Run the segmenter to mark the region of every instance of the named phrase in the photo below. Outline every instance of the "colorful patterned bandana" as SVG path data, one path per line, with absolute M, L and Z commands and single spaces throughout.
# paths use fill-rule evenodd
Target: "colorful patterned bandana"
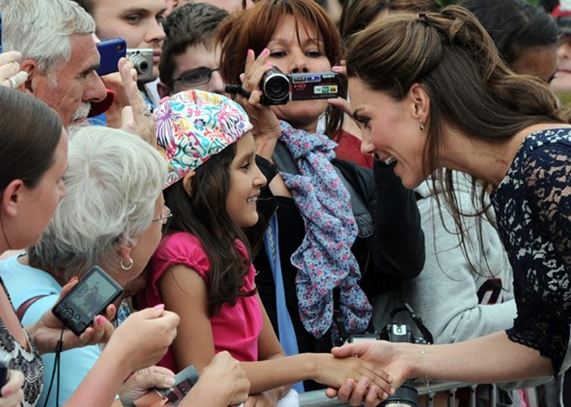
M 163 99 L 154 116 L 156 131 L 157 143 L 168 163 L 168 177 L 163 189 L 175 183 L 207 161 L 212 156 L 219 153 L 253 128 L 246 113 L 240 105 L 224 96 L 199 90 L 188 90 Z

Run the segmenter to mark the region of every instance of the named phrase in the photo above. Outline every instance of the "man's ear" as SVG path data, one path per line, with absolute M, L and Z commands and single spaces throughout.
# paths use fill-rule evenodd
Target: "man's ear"
M 28 78 L 24 84 L 24 88 L 27 93 L 34 94 L 33 87 L 34 89 L 33 82 L 35 80 L 38 73 L 38 67 L 37 62 L 33 59 L 27 58 L 22 61 L 20 65 L 20 69 L 28 73 Z
M 161 82 L 160 81 L 157 85 L 157 90 L 159 95 L 161 99 L 165 97 L 170 95 L 171 91 L 169 87 L 165 84 Z
M 185 175 L 183 179 L 183 186 L 187 194 L 190 196 L 192 191 L 191 184 L 192 179 L 195 174 L 195 171 L 191 171 Z
M 17 216 L 20 210 L 21 210 L 22 196 L 25 188 L 23 180 L 12 180 L 4 190 L 2 194 L 2 212 L 7 214 L 9 216 L 13 217 Z
M 429 115 L 430 107 L 430 99 L 428 94 L 420 84 L 416 83 L 411 86 L 409 92 L 409 96 L 410 96 L 413 108 L 413 117 L 421 123 L 426 123 L 428 119 Z

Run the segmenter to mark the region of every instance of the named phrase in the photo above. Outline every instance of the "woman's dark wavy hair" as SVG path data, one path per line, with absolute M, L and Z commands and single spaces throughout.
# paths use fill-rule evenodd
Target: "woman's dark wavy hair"
M 242 230 L 232 221 L 227 212 L 226 205 L 231 178 L 230 165 L 236 154 L 237 148 L 235 142 L 211 158 L 197 169 L 191 180 L 191 195 L 186 192 L 181 180 L 164 190 L 165 205 L 172 211 L 173 216 L 167 227 L 166 233 L 187 232 L 197 237 L 201 242 L 210 262 L 210 269 L 207 280 L 208 296 L 208 313 L 210 317 L 216 314 L 223 304 L 234 304 L 239 296 L 250 296 L 255 294 L 256 289 L 246 292 L 242 291 L 245 276 L 248 272 L 251 259 L 250 249 L 248 247 L 248 258 L 244 258 L 237 252 L 235 240 L 239 238 L 247 247 L 247 239 Z
M 448 6 L 439 13 L 433 12 L 418 14 L 394 14 L 376 22 L 350 39 L 347 58 L 347 76 L 359 78 L 372 90 L 384 92 L 396 100 L 404 99 L 412 85 L 419 83 L 430 97 L 430 110 L 427 122 L 426 146 L 422 160 L 426 178 L 433 173 L 433 182 L 441 182 L 446 185 L 444 197 L 453 215 L 465 254 L 467 254 L 464 239 L 466 229 L 462 221 L 462 216 L 482 216 L 489 206 L 486 199 L 486 193 L 492 187 L 481 180 L 472 179 L 472 200 L 478 211 L 470 214 L 462 213 L 456 198 L 452 170 L 436 168 L 445 125 L 457 129 L 468 137 L 492 143 L 503 143 L 528 126 L 544 123 L 568 122 L 568 112 L 559 110 L 557 99 L 546 84 L 537 78 L 513 73 L 499 56 L 493 41 L 472 13 L 460 6 Z
M 2 136 L 2 143 L 0 143 L 0 191 L 3 191 L 14 180 L 21 179 L 28 188 L 34 188 L 44 174 L 51 166 L 54 160 L 54 153 L 60 140 L 62 132 L 62 123 L 56 112 L 36 98 L 15 90 L 0 86 L 0 132 Z
M 292 15 L 297 22 L 304 21 L 322 37 L 325 53 L 331 65 L 337 64 L 341 61 L 343 51 L 338 30 L 325 11 L 319 4 L 312 0 L 261 0 L 256 2 L 254 7 L 232 15 L 221 24 L 218 33 L 218 41 L 222 44 L 220 72 L 225 83 L 232 84 L 241 84 L 239 76 L 244 70 L 245 62 L 248 49 L 252 49 L 257 56 L 267 46 L 281 18 L 286 15 Z M 343 114 L 339 109 L 329 106 L 326 112 L 326 134 L 333 137 L 342 124 Z M 346 94 L 346 85 L 342 84 L 340 93 Z

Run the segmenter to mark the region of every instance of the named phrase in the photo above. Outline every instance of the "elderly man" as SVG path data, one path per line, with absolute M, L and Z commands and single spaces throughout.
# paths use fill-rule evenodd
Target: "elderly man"
M 19 50 L 22 54 L 21 69 L 28 73 L 28 78 L 25 84 L 25 90 L 42 100 L 57 111 L 66 126 L 72 123 L 83 120 L 88 116 L 92 103 L 104 100 L 107 95 L 104 84 L 96 72 L 99 65 L 99 54 L 96 47 L 95 24 L 92 18 L 80 7 L 70 0 L 0 0 L 3 22 L 4 50 Z

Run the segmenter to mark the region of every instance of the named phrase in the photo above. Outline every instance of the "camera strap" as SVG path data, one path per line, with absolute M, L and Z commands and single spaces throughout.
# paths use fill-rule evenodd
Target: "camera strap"
M 434 341 L 433 336 L 426 326 L 424 324 L 422 320 L 414 311 L 410 305 L 407 302 L 403 301 L 403 307 L 395 308 L 391 313 L 391 319 L 393 319 L 398 313 L 403 312 L 407 312 L 414 323 L 416 327 L 422 335 L 426 342 L 433 345 Z
M 56 406 L 59 406 L 60 378 L 60 360 L 61 354 L 63 347 L 63 334 L 65 329 L 63 326 L 60 333 L 60 337 L 57 343 L 54 351 L 55 355 L 54 361 L 54 365 L 45 401 L 43 407 L 47 407 L 48 403 L 55 377 L 57 372 L 56 397 Z

